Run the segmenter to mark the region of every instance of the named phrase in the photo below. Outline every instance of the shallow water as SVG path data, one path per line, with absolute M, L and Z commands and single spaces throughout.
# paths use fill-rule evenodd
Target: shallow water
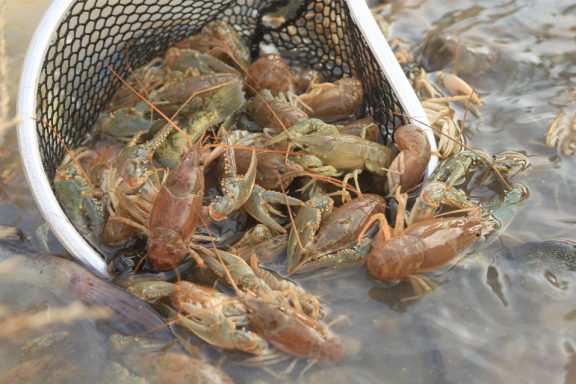
M 571 1 L 502 1 L 430 0 L 417 7 L 396 7 L 390 18 L 392 37 L 399 37 L 416 46 L 430 33 L 453 36 L 474 52 L 474 60 L 462 57 L 446 68 L 466 79 L 479 93 L 485 102 L 481 119 L 466 119 L 466 135 L 473 146 L 495 153 L 507 149 L 527 151 L 533 166 L 516 180 L 529 186 L 531 196 L 501 239 L 479 254 L 473 254 L 436 279 L 440 286 L 431 294 L 418 300 L 405 300 L 413 293 L 405 284 L 393 287 L 369 281 L 361 271 L 341 279 L 303 283 L 311 292 L 319 295 L 331 311 L 329 319 L 347 313 L 351 323 L 337 326 L 334 330 L 360 349 L 345 365 L 338 367 L 314 367 L 306 376 L 307 382 L 418 383 L 543 383 L 576 383 L 576 333 L 573 322 L 576 317 L 576 280 L 573 272 L 557 272 L 533 268 L 528 255 L 516 252 L 506 253 L 508 248 L 523 242 L 556 239 L 575 239 L 576 207 L 573 203 L 576 189 L 575 158 L 558 157 L 556 151 L 543 146 L 545 131 L 559 110 L 575 110 L 574 79 L 576 75 L 576 8 Z M 0 224 L 16 225 L 31 234 L 41 222 L 15 159 L 15 132 L 9 132 L 2 149 L 4 174 L 15 166 L 0 185 Z M 12 74 L 17 74 L 28 37 L 49 1 L 8 1 L 8 47 Z M 271 377 L 262 371 L 229 370 L 240 380 L 252 381 L 255 376 L 268 383 Z M 418 2 L 395 2 L 407 6 Z
M 43 222 L 27 186 L 18 156 L 16 133 L 15 129 L 5 130 L 0 128 L 0 141 L 1 145 L 0 158 L 1 173 L 0 182 L 0 225 L 12 225 L 17 226 L 26 232 L 31 233 Z M 8 67 L 8 81 L 7 86 L 9 91 L 11 111 L 14 115 L 21 66 L 23 62 L 28 43 L 36 26 L 50 2 L 46 0 L 6 0 L 5 16 L 6 58 L 1 58 L 7 61 Z

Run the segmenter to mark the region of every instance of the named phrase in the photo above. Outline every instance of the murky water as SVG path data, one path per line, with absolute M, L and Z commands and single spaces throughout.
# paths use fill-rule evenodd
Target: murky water
M 335 327 L 336 332 L 358 347 L 358 352 L 343 367 L 316 367 L 309 371 L 305 381 L 317 383 L 328 381 L 374 383 L 576 383 L 576 331 L 573 325 L 576 309 L 576 276 L 573 271 L 559 271 L 552 268 L 536 268 L 530 253 L 506 250 L 526 241 L 538 242 L 551 239 L 575 239 L 576 206 L 573 204 L 576 192 L 576 158 L 558 157 L 555 151 L 544 147 L 544 134 L 558 110 L 575 110 L 574 79 L 576 75 L 576 7 L 572 1 L 509 1 L 425 0 L 419 6 L 405 7 L 418 2 L 397 2 L 390 17 L 392 35 L 419 46 L 429 33 L 457 40 L 470 54 L 459 54 L 456 60 L 446 68 L 464 77 L 480 93 L 486 105 L 482 111 L 482 119 L 466 119 L 466 134 L 473 146 L 495 153 L 507 149 L 527 151 L 533 165 L 519 180 L 530 188 L 531 197 L 502 238 L 480 254 L 473 254 L 436 279 L 439 285 L 433 293 L 419 300 L 408 300 L 411 290 L 405 285 L 391 287 L 367 279 L 363 271 L 336 281 L 304 282 L 307 288 L 331 308 L 331 317 L 347 313 L 350 322 Z M 4 177 L 1 178 L 0 224 L 16 225 L 30 234 L 41 222 L 15 158 L 15 132 L 9 132 L 2 148 Z M 49 1 L 8 1 L 8 25 L 7 26 L 10 67 L 15 79 L 30 34 Z M 246 380 L 246 371 L 232 372 L 238 379 L 253 381 L 254 376 L 268 383 L 270 376 L 262 370 L 248 373 L 252 379 Z M 441 58 L 429 57 L 431 63 L 441 63 Z

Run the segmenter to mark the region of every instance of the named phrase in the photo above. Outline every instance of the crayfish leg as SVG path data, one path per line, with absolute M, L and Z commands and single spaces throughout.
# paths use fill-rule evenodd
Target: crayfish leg
M 358 176 L 362 173 L 363 169 L 357 169 L 352 172 L 346 174 L 343 179 L 342 184 L 342 191 L 346 192 L 346 188 L 348 184 L 348 181 L 352 178 L 354 181 L 357 192 L 358 195 L 362 195 L 361 190 L 359 183 Z
M 358 241 L 361 241 L 365 234 L 372 226 L 377 220 L 380 224 L 379 236 L 381 233 L 383 236 L 383 241 L 387 240 L 393 237 L 387 220 L 384 213 L 378 213 L 369 218 L 367 222 L 361 230 L 357 238 Z
M 398 203 L 398 207 L 396 217 L 395 224 L 393 232 L 393 236 L 398 236 L 404 229 L 404 221 L 406 212 L 407 200 L 406 193 L 402 194 L 401 192 L 401 188 L 397 186 L 395 193 L 395 198 Z
M 201 257 L 197 252 L 189 247 L 187 249 L 192 257 L 200 268 L 204 268 L 205 266 L 204 260 Z
M 408 279 L 414 291 L 414 295 L 407 297 L 401 299 L 401 301 L 411 301 L 419 299 L 431 293 L 439 284 L 432 279 L 417 275 L 410 275 Z

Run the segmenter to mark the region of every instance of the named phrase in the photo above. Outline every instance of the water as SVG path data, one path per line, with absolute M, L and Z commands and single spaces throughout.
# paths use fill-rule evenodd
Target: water
M 0 154 L 0 194 L 1 198 L 0 205 L 0 225 L 14 225 L 31 234 L 42 222 L 40 214 L 28 189 L 26 181 L 18 156 L 16 133 L 14 128 L 6 132 L 2 127 L 0 131 L 0 143 L 2 143 Z M 15 109 L 20 71 L 29 41 L 36 26 L 51 1 L 45 0 L 24 0 L 20 1 L 6 1 L 5 17 L 6 21 L 5 31 L 7 52 L 6 57 L 1 59 L 7 61 L 8 68 L 7 85 L 9 91 L 11 115 L 15 115 Z
M 478 92 L 485 102 L 481 119 L 467 119 L 465 132 L 473 146 L 495 153 L 508 149 L 526 151 L 534 165 L 517 180 L 529 186 L 531 196 L 503 237 L 487 249 L 464 260 L 437 280 L 439 286 L 429 295 L 418 300 L 407 300 L 413 291 L 405 284 L 392 287 L 368 281 L 363 271 L 339 280 L 304 282 L 305 286 L 331 308 L 331 315 L 348 314 L 350 322 L 334 327 L 337 333 L 359 347 L 357 353 L 341 367 L 314 367 L 305 378 L 307 382 L 418 383 L 543 383 L 576 383 L 576 332 L 574 326 L 576 299 L 574 272 L 559 273 L 543 268 L 533 268 L 530 255 L 523 253 L 506 253 L 507 249 L 524 242 L 574 238 L 576 207 L 573 203 L 576 191 L 575 158 L 558 157 L 555 150 L 544 147 L 544 133 L 558 111 L 575 109 L 574 78 L 576 74 L 575 6 L 569 1 L 504 1 L 430 0 L 414 7 L 405 7 L 418 2 L 398 2 L 390 18 L 392 37 L 399 37 L 417 47 L 427 34 L 452 36 L 475 54 L 460 58 L 446 68 L 464 77 Z M 4 176 L 1 180 L 0 224 L 16 225 L 30 233 L 41 223 L 15 156 L 15 134 L 9 131 L 2 149 Z M 7 31 L 11 78 L 15 78 L 31 32 L 49 1 L 9 1 Z M 237 379 L 270 381 L 270 376 L 261 371 L 242 372 L 228 370 Z M 16 82 L 9 84 L 14 95 Z

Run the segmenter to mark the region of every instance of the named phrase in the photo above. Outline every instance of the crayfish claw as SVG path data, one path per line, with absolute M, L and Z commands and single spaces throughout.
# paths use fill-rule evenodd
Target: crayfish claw
M 253 217 L 273 230 L 279 233 L 286 233 L 286 231 L 281 225 L 277 223 L 271 215 L 271 213 L 278 215 L 280 212 L 269 205 L 275 203 L 289 205 L 303 205 L 302 201 L 278 192 L 266 190 L 255 184 L 250 196 L 243 206 L 246 211 Z
M 218 197 L 209 205 L 208 210 L 209 216 L 216 221 L 220 221 L 225 219 L 227 215 L 243 206 L 250 197 L 255 184 L 257 165 L 256 151 L 252 151 L 252 155 L 250 165 L 245 175 L 241 177 L 237 176 L 236 169 L 236 162 L 234 153 L 234 149 L 230 147 L 225 150 L 225 173 L 226 177 L 221 181 L 221 188 L 223 195 Z M 225 141 L 229 142 L 228 137 Z

